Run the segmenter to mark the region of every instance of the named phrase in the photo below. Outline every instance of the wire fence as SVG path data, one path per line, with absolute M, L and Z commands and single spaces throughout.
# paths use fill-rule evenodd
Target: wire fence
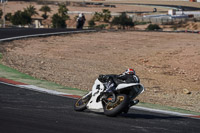
M 162 17 L 147 17 L 133 16 L 132 19 L 133 17 L 133 21 L 142 22 L 147 22 L 159 24 L 169 24 L 180 23 L 184 23 L 190 21 L 196 22 L 200 22 L 200 17 L 192 18 L 178 18 Z

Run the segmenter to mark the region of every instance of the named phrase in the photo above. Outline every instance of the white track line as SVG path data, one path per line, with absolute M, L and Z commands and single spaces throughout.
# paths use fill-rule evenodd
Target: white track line
M 156 109 L 149 108 L 145 107 L 138 106 L 134 106 L 130 108 L 135 109 L 145 111 L 157 113 L 165 114 L 179 116 L 187 116 L 185 117 L 190 116 L 199 116 L 197 115 L 189 114 L 176 112 L 164 110 Z
M 44 93 L 55 95 L 72 95 L 68 93 L 59 92 L 54 90 L 51 90 L 39 87 L 32 85 L 15 85 L 18 87 L 32 90 Z
M 13 37 L 2 39 L 0 39 L 0 42 L 5 41 L 9 41 L 13 40 L 26 38 L 35 37 L 48 36 L 55 35 L 66 34 L 81 33 L 91 32 L 95 32 L 97 30 L 84 30 L 82 31 L 69 31 L 61 32 L 47 33 L 39 34 L 29 35 L 21 36 Z

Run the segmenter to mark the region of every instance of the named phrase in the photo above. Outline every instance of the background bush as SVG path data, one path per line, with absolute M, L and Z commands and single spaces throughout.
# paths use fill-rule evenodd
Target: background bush
M 18 11 L 16 12 L 15 13 L 11 18 L 11 23 L 14 25 L 24 25 L 31 24 L 31 20 L 32 22 L 31 17 L 27 12 Z
M 2 16 L 3 15 L 3 11 L 0 9 L 0 20 Z
M 124 29 L 130 27 L 134 27 L 135 24 L 134 23 L 132 19 L 133 18 L 127 17 L 126 13 L 122 13 L 120 16 L 116 17 L 114 17 L 111 23 L 113 24 L 111 25 L 116 25 L 122 27 Z
M 151 31 L 155 30 L 159 30 L 162 29 L 158 26 L 160 25 L 155 24 L 149 24 L 146 30 Z
M 54 14 L 52 18 L 53 29 L 54 28 L 66 28 L 67 26 L 65 22 L 65 19 L 57 14 Z
M 90 27 L 92 28 L 96 25 L 94 20 L 92 19 L 88 21 L 89 28 Z

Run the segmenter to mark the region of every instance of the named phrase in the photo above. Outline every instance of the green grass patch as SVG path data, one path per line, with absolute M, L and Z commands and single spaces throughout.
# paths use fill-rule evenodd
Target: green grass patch
M 0 60 L 1 60 L 3 56 L 1 52 L 0 55 Z
M 32 80 L 36 79 L 32 77 L 31 76 L 26 74 L 22 74 L 22 73 L 14 69 L 8 67 L 4 65 L 0 64 L 0 71 L 1 77 L 8 78 L 6 77 L 12 76 L 12 78 L 28 79 L 34 79 Z

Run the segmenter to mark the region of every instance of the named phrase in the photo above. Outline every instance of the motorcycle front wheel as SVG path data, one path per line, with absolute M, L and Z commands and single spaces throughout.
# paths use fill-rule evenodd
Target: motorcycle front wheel
M 90 99 L 92 95 L 90 93 L 88 96 L 88 92 L 87 94 L 77 100 L 74 105 L 74 110 L 77 111 L 84 111 L 86 108 L 86 106 Z M 86 95 L 87 95 L 87 96 L 86 97 Z
M 118 115 L 119 114 L 123 112 L 123 110 L 129 106 L 129 99 L 127 95 L 123 94 L 119 94 L 116 99 L 115 102 L 111 102 L 111 101 L 109 102 L 104 104 L 104 113 L 105 115 L 113 117 Z

